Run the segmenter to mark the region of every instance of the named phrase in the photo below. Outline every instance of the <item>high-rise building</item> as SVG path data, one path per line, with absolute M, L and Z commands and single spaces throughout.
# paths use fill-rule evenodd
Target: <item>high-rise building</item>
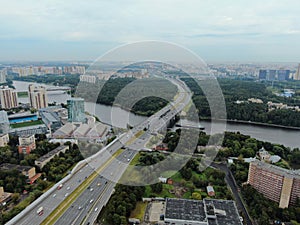
M 267 77 L 267 70 L 259 70 L 259 79 L 261 80 L 265 80 Z
M 0 134 L 1 134 L 5 133 L 4 134 L 9 132 L 10 126 L 9 120 L 7 114 L 7 112 L 3 110 L 4 111 L 0 111 Z
M 284 81 L 289 79 L 290 71 L 291 70 L 278 70 L 277 73 L 277 77 L 279 81 Z
M 261 193 L 267 198 L 274 201 L 279 203 L 279 208 L 286 208 L 290 206 L 295 204 L 298 198 L 300 198 L 300 171 L 283 169 L 283 168 L 257 160 L 251 162 L 249 168 L 248 180 L 247 183 L 254 187 L 257 191 Z
M 294 80 L 300 80 L 300 63 L 299 63 L 297 71 L 294 77 Z
M 276 79 L 276 70 L 268 70 L 267 79 L 267 80 L 271 80 L 272 81 Z
M 85 122 L 86 118 L 85 117 L 84 103 L 84 99 L 80 98 L 74 98 L 67 100 L 68 116 L 68 122 Z
M 4 69 L 0 70 L 0 84 L 6 83 L 6 81 L 7 69 Z
M 17 108 L 16 107 L 18 106 L 17 93 L 14 89 L 6 87 L 5 87 L 1 89 L 0 90 L 0 97 L 1 107 L 5 109 Z
M 35 86 L 34 84 L 30 84 L 28 87 L 29 91 L 28 90 L 30 102 L 31 107 L 36 109 L 45 108 L 48 106 L 48 101 L 47 97 L 46 88 L 42 86 Z

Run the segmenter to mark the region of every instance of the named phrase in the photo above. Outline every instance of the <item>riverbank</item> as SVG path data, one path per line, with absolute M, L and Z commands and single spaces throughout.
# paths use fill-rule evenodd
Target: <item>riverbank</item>
M 278 128 L 290 130 L 300 130 L 300 127 L 295 127 L 280 125 L 274 124 L 270 124 L 258 122 L 248 121 L 239 120 L 223 119 L 214 119 L 214 121 L 220 122 L 224 122 L 234 124 L 252 125 L 263 127 L 276 128 Z M 211 118 L 204 118 L 200 120 L 202 121 L 206 121 L 210 122 L 211 120 Z

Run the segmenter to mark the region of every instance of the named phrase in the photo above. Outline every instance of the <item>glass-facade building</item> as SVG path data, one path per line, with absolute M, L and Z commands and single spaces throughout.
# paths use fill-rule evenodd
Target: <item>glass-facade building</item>
M 86 118 L 85 117 L 84 103 L 84 99 L 80 98 L 74 98 L 67 100 L 68 114 L 68 122 L 85 122 Z

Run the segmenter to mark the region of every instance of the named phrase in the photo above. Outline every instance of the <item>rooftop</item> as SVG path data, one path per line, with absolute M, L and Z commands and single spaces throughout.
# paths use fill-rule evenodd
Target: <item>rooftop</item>
M 66 148 L 69 149 L 69 146 L 63 145 L 62 145 L 58 147 L 44 155 L 37 159 L 36 161 L 38 161 L 42 162 L 52 156 L 55 155 L 61 151 Z
M 181 199 L 175 199 L 167 198 L 166 201 L 166 207 L 165 218 L 181 220 L 190 221 L 205 221 L 206 219 L 204 208 L 204 205 L 202 201 L 191 200 Z
M 263 162 L 263 161 L 256 160 L 250 163 L 253 164 L 262 169 L 264 169 L 271 172 L 287 177 L 293 177 L 299 179 L 300 179 L 300 170 L 290 170 L 279 167 L 268 163 Z
M 216 220 L 209 220 L 209 225 L 215 225 L 213 224 L 224 225 L 242 225 L 242 221 L 241 223 L 240 218 L 234 201 L 227 200 L 211 199 L 204 199 L 204 202 L 206 206 L 213 206 L 214 208 L 214 213 L 216 216 Z
M 0 112 L 0 123 L 9 123 L 8 116 L 7 117 L 7 112 L 3 110 L 1 111 Z
M 234 201 L 225 200 L 209 199 L 205 199 L 202 201 L 193 200 L 185 199 L 173 199 L 167 198 L 166 203 L 165 220 L 171 219 L 174 220 L 181 220 L 186 222 L 190 221 L 196 222 L 194 221 L 207 223 L 207 225 L 242 225 L 239 214 Z
M 31 169 L 33 167 L 29 166 L 21 166 L 16 164 L 4 163 L 0 165 L 0 170 L 13 170 L 15 169 L 22 172 L 23 171 L 27 171 Z
M 55 122 L 60 121 L 58 117 L 57 118 L 53 112 L 43 111 L 42 112 L 43 116 L 50 122 Z

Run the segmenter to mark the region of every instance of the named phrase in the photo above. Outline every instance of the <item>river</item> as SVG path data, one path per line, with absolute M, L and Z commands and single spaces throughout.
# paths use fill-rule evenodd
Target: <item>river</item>
M 243 134 L 248 135 L 257 139 L 274 143 L 282 144 L 291 148 L 300 147 L 300 130 L 293 130 L 275 127 L 266 127 L 248 124 L 227 123 L 226 128 L 227 131 L 237 132 L 238 131 Z M 118 107 L 112 107 L 99 104 L 87 103 L 85 105 L 87 111 L 92 114 L 96 115 L 101 121 L 108 124 L 112 124 L 117 127 L 126 128 L 128 123 L 133 126 L 145 120 L 145 117 L 136 115 Z M 66 100 L 71 97 L 66 93 L 48 93 L 49 102 L 66 103 Z M 13 84 L 18 92 L 28 90 L 28 85 L 33 82 L 14 81 Z M 201 125 L 205 127 L 205 131 L 210 134 L 211 127 L 211 123 L 207 121 L 202 121 Z M 214 133 L 222 132 L 221 127 L 222 127 L 220 123 L 216 123 Z M 28 98 L 19 98 L 19 102 L 28 103 Z M 48 87 L 52 87 L 54 86 L 48 85 L 44 85 Z

